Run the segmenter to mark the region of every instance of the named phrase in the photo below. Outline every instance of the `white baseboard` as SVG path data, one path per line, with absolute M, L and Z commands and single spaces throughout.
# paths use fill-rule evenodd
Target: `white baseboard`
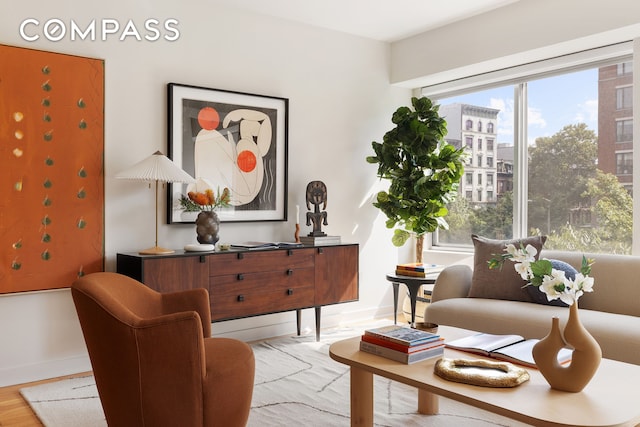
M 25 383 L 53 378 L 73 374 L 91 371 L 91 366 L 88 354 L 63 359 L 53 360 L 49 360 L 39 363 L 14 367 L 10 369 L 0 369 L 0 387 Z
M 234 338 L 242 341 L 249 342 L 272 338 L 279 336 L 293 335 L 297 333 L 297 327 L 295 317 L 295 311 L 284 313 L 213 323 L 212 328 L 212 336 Z M 321 312 L 321 330 L 338 326 L 363 322 L 383 318 L 389 318 L 393 316 L 392 306 L 388 306 L 384 311 L 380 307 L 360 310 L 351 310 L 347 312 L 331 310 L 324 307 Z M 311 309 L 305 309 L 302 314 L 301 335 L 315 335 L 315 311 Z

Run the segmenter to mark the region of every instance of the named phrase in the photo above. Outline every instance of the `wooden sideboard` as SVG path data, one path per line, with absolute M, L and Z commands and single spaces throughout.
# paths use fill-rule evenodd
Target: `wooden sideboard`
M 235 250 L 203 253 L 178 251 L 169 255 L 142 255 L 135 253 L 117 253 L 117 272 L 131 277 L 160 292 L 172 292 L 185 289 L 200 288 L 209 289 L 213 322 L 295 310 L 297 314 L 297 333 L 300 335 L 301 309 L 315 307 L 316 339 L 319 339 L 322 306 L 359 300 L 359 249 L 357 244 L 336 245 L 277 249 L 251 250 Z

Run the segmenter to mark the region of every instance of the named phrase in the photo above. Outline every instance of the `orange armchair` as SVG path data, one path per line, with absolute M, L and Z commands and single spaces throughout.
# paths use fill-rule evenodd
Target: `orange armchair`
M 211 338 L 211 320 L 208 291 L 202 288 L 172 293 L 159 293 L 129 277 L 116 273 L 103 272 L 90 274 L 75 281 L 71 290 L 90 358 L 102 406 L 109 426 L 245 426 L 248 419 L 253 389 L 255 366 L 254 356 L 250 346 L 238 340 L 223 338 Z

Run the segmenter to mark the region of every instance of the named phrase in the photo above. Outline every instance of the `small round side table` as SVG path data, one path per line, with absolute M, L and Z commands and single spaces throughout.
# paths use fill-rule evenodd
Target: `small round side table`
M 411 327 L 415 327 L 416 303 L 418 292 L 422 285 L 431 284 L 435 284 L 438 274 L 439 273 L 433 273 L 429 274 L 425 277 L 418 277 L 398 275 L 393 273 L 388 273 L 385 278 L 392 283 L 394 296 L 394 324 L 397 324 L 398 296 L 399 286 L 401 283 L 405 285 L 409 292 L 411 307 Z

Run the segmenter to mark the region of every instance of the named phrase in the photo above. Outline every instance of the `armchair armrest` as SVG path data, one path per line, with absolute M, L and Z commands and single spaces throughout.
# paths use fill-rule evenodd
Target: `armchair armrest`
M 446 267 L 439 275 L 433 290 L 432 297 L 432 302 L 452 298 L 462 298 L 467 297 L 471 286 L 472 270 L 468 265 L 453 265 L 452 266 Z
M 162 294 L 162 309 L 164 314 L 169 314 L 187 311 L 195 311 L 199 314 L 202 325 L 203 337 L 207 338 L 211 337 L 211 316 L 210 301 L 208 291 L 203 288 L 199 288 L 176 292 Z
M 206 371 L 206 360 L 204 340 L 201 334 L 201 320 L 195 311 L 185 311 L 142 320 L 135 323 L 134 328 L 139 378 L 144 413 L 149 417 L 144 421 L 150 425 L 199 425 L 198 420 L 202 421 L 203 393 L 203 383 Z

